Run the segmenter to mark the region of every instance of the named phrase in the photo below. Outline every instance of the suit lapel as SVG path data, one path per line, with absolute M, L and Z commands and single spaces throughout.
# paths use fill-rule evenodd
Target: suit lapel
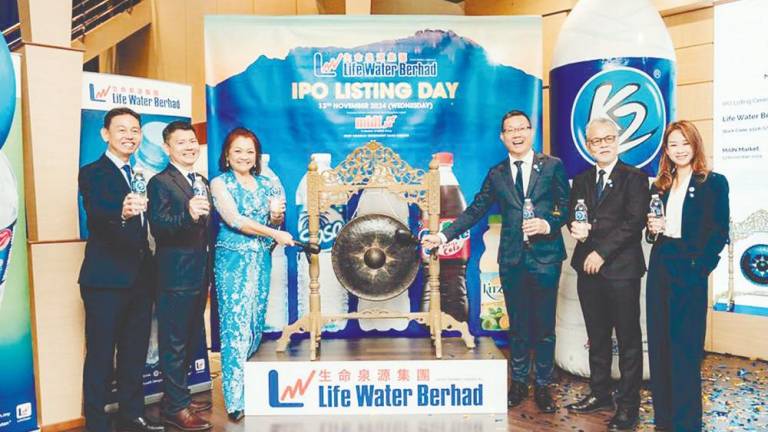
M 522 208 L 522 203 L 519 198 L 518 194 L 515 190 L 514 186 L 514 182 L 511 173 L 511 162 L 508 156 L 506 160 L 501 168 L 501 181 L 506 190 L 506 193 L 512 197 L 512 201 Z
M 115 184 L 119 191 L 128 194 L 131 190 L 127 182 L 120 169 L 104 154 L 99 160 L 99 164 L 105 175 L 109 179 Z
M 583 186 L 586 190 L 585 191 L 585 201 L 587 205 L 588 209 L 597 209 L 596 196 L 596 171 L 594 167 L 589 170 L 587 175 Z
M 168 172 L 174 182 L 181 190 L 187 198 L 191 199 L 193 196 L 193 191 L 192 187 L 189 182 L 184 176 L 176 167 L 169 163 L 168 168 Z
M 695 181 L 695 175 L 691 175 L 691 176 L 684 192 L 684 197 L 681 218 L 681 235 L 684 235 L 684 231 L 686 227 L 685 221 L 690 221 L 695 201 L 695 197 L 697 192 L 697 184 Z
M 543 163 L 543 154 L 535 153 L 532 161 L 532 165 L 526 193 L 526 198 L 531 196 L 541 171 Z

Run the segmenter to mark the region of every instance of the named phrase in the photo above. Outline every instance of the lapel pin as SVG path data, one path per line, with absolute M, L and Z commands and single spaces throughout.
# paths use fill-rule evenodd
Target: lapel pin
M 533 167 L 538 173 L 540 170 L 540 165 L 541 164 L 537 163 L 536 164 L 535 163 Z

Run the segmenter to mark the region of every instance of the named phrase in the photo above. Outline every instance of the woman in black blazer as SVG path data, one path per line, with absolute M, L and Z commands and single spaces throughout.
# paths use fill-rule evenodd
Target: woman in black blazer
M 666 211 L 664 217 L 648 216 L 647 240 L 653 243 L 648 272 L 646 294 L 648 341 L 652 392 L 656 430 L 699 431 L 702 427 L 701 384 L 700 366 L 703 355 L 708 299 L 708 276 L 718 263 L 720 252 L 728 240 L 729 218 L 728 182 L 725 177 L 708 169 L 699 132 L 691 122 L 679 121 L 670 124 L 665 132 L 658 176 L 651 188 L 651 194 L 658 194 L 664 203 Z

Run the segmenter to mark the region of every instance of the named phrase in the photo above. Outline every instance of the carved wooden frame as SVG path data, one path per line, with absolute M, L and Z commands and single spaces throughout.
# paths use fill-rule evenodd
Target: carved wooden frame
M 391 149 L 376 141 L 371 141 L 353 150 L 337 167 L 319 173 L 316 161 L 309 162 L 307 177 L 307 208 L 309 227 L 309 242 L 319 244 L 319 215 L 335 204 L 346 204 L 353 195 L 363 189 L 374 188 L 384 188 L 402 197 L 406 202 L 418 205 L 428 216 L 428 229 L 432 232 L 439 232 L 440 196 L 440 183 L 437 160 L 432 158 L 428 171 L 413 168 Z M 285 351 L 293 334 L 310 332 L 310 360 L 316 360 L 323 326 L 328 322 L 347 319 L 407 318 L 428 326 L 435 348 L 436 358 L 442 358 L 442 330 L 458 331 L 468 348 L 475 348 L 474 338 L 470 333 L 466 322 L 460 322 L 441 310 L 439 283 L 439 260 L 433 252 L 428 261 L 429 275 L 428 279 L 430 306 L 427 312 L 399 312 L 376 308 L 355 312 L 327 315 L 321 311 L 319 276 L 319 257 L 311 254 L 309 270 L 309 312 L 295 322 L 285 326 L 277 345 L 277 352 Z

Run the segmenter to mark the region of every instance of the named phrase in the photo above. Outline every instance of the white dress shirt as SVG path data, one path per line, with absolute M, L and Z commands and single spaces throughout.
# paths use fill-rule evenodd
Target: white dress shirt
M 595 164 L 595 168 L 596 174 L 595 185 L 599 180 L 599 171 L 604 170 L 605 172 L 603 180 L 604 182 L 604 187 L 608 185 L 608 180 L 612 172 L 618 161 L 617 157 L 611 164 L 606 167 L 602 168 L 597 164 Z
M 681 227 L 683 206 L 688 187 L 691 177 L 691 171 L 685 177 L 679 180 L 676 187 L 670 189 L 665 211 L 665 229 L 663 235 L 672 238 L 681 238 L 682 232 Z

